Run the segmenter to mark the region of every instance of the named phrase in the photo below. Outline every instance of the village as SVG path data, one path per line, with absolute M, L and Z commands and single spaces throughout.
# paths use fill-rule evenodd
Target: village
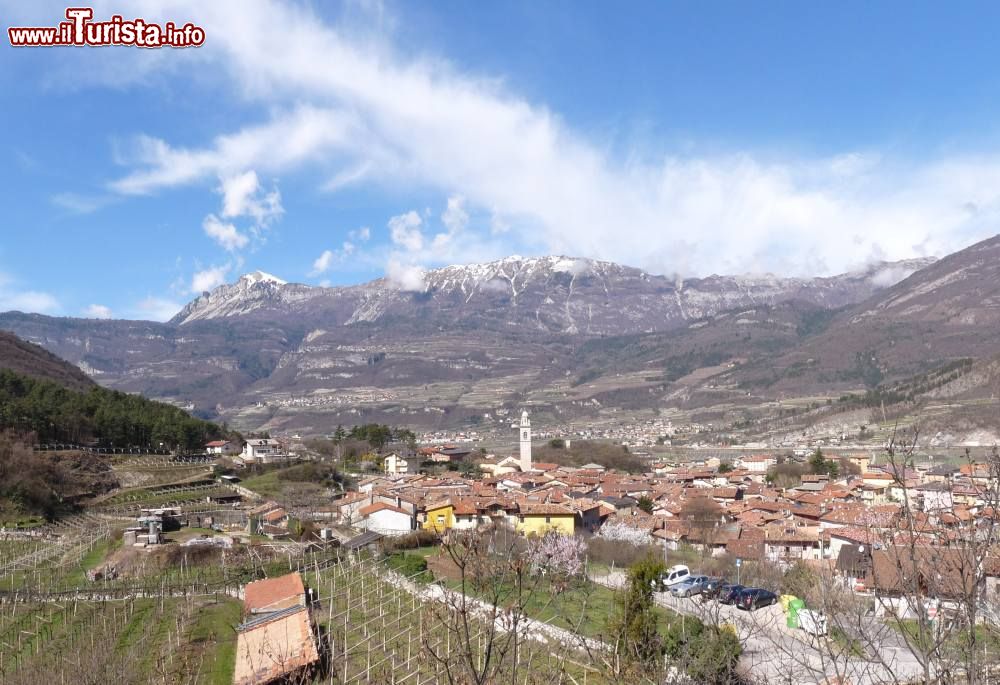
M 887 672 L 911 677 L 921 669 L 919 631 L 941 640 L 974 625 L 988 663 L 1000 650 L 993 636 L 1000 623 L 1000 565 L 996 551 L 1000 463 L 995 452 L 921 456 L 901 439 L 881 450 L 832 448 L 673 450 L 650 455 L 610 441 L 595 443 L 534 426 L 526 409 L 511 426 L 505 448 L 491 453 L 478 442 L 417 439 L 407 430 L 372 425 L 337 431 L 339 442 L 268 436 L 211 440 L 200 453 L 103 452 L 93 456 L 107 463 L 122 486 L 85 501 L 83 513 L 42 526 L 3 530 L 1 601 L 19 609 L 0 621 L 1 638 L 21 644 L 28 633 L 17 633 L 29 616 L 38 630 L 67 610 L 67 598 L 106 608 L 126 601 L 132 612 L 165 600 L 229 626 L 201 646 L 209 655 L 231 630 L 231 681 L 239 685 L 334 677 L 334 682 L 438 682 L 454 648 L 435 662 L 428 651 L 428 633 L 451 640 L 457 607 L 473 602 L 475 624 L 486 625 L 523 612 L 523 637 L 540 649 L 553 641 L 567 651 L 559 668 L 579 663 L 599 683 L 587 653 L 603 643 L 637 567 L 651 563 L 650 598 L 668 623 L 681 616 L 734 634 L 740 683 L 789 677 L 790 654 L 802 661 L 791 682 L 882 683 Z M 524 558 L 541 599 L 518 602 L 483 590 L 483 563 L 462 556 L 477 548 L 508 574 Z M 388 612 L 397 612 L 398 640 L 372 642 Z M 567 618 L 581 598 L 599 598 L 580 624 Z M 164 650 L 160 658 L 176 659 L 176 650 Z
M 653 461 L 645 473 L 624 473 L 594 462 L 575 467 L 534 461 L 531 419 L 524 411 L 517 426 L 518 453 L 507 456 L 484 454 L 463 443 L 421 445 L 412 450 L 387 450 L 381 460 L 382 474 L 360 475 L 351 490 L 333 488 L 326 502 L 287 504 L 278 497 L 263 502 L 232 475 L 221 478 L 245 497 L 237 533 L 281 541 L 294 536 L 292 528 L 307 520 L 319 541 L 353 550 L 376 550 L 397 540 L 421 536 L 422 545 L 472 531 L 507 529 L 524 538 L 538 540 L 552 535 L 606 541 L 648 549 L 698 582 L 694 595 L 727 582 L 739 592 L 755 578 L 766 593 L 783 594 L 780 621 L 810 605 L 819 616 L 829 610 L 818 593 L 804 595 L 790 610 L 781 579 L 804 568 L 818 582 L 870 602 L 872 616 L 941 621 L 967 610 L 970 592 L 978 608 L 977 621 L 996 624 L 1000 617 L 994 605 L 1000 594 L 1000 564 L 990 543 L 998 484 L 995 457 L 961 463 L 921 463 L 871 452 L 827 460 L 819 451 L 807 456 L 746 453 L 726 461 L 716 457 L 677 463 Z M 301 576 L 294 574 L 249 584 L 244 595 L 246 622 L 239 627 L 237 683 L 263 682 L 315 664 L 319 654 Z M 246 468 L 259 463 L 291 463 L 307 457 L 291 456 L 278 439 L 252 439 L 240 448 L 220 440 L 205 447 L 211 455 L 229 455 Z M 902 558 L 913 560 L 921 591 L 918 603 L 912 600 Z M 684 613 L 675 594 L 664 584 L 661 603 Z M 249 662 L 287 665 L 263 678 Z M 979 558 L 974 579 L 969 578 L 970 539 Z M 138 546 L 155 541 L 156 522 L 150 532 L 139 531 Z M 593 579 L 613 586 L 613 571 Z M 164 512 L 143 511 L 145 525 Z M 479 475 L 462 475 L 474 463 Z M 295 658 L 275 658 L 275 651 Z

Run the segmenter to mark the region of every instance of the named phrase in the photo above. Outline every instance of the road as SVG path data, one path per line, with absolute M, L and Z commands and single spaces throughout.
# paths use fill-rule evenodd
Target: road
M 693 616 L 706 623 L 728 624 L 734 627 L 744 647 L 740 663 L 741 671 L 754 682 L 770 685 L 813 685 L 839 676 L 854 685 L 875 685 L 904 682 L 921 674 L 920 666 L 901 638 L 883 648 L 880 662 L 836 654 L 827 638 L 815 638 L 801 630 L 788 628 L 780 604 L 749 612 L 715 602 L 701 602 L 699 598 L 686 599 L 676 598 L 667 593 L 655 593 L 655 602 L 682 615 Z M 591 575 L 591 580 L 608 587 L 621 588 L 625 582 L 625 573 L 620 570 L 601 575 Z

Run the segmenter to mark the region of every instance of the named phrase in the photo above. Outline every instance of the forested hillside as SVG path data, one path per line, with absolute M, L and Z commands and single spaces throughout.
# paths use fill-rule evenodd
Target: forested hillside
M 77 444 L 96 442 L 103 446 L 125 446 L 158 447 L 161 443 L 168 448 L 200 449 L 206 441 L 222 437 L 224 431 L 216 424 L 194 418 L 180 408 L 117 391 L 95 386 L 85 391 L 72 390 L 54 382 L 25 376 L 6 369 L 0 369 L 0 430 L 9 429 L 21 434 L 34 433 L 39 442 L 65 442 Z

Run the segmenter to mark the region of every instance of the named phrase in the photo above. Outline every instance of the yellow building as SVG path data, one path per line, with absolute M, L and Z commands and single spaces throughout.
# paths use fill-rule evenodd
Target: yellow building
M 454 508 L 451 502 L 448 500 L 427 506 L 426 511 L 426 518 L 423 525 L 424 530 L 434 531 L 438 533 L 442 533 L 452 528 L 455 522 L 454 513 Z
M 568 508 L 553 504 L 520 504 L 515 528 L 517 532 L 526 536 L 533 535 L 540 536 L 551 530 L 567 535 L 573 535 L 575 531 L 575 512 Z
M 848 457 L 849 462 L 857 466 L 862 474 L 867 472 L 870 464 L 870 459 L 868 456 L 861 454 L 856 454 Z

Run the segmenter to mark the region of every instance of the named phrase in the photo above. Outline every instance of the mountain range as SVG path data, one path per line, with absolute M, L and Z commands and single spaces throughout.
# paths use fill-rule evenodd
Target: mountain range
M 716 276 L 694 279 L 667 278 L 610 262 L 569 257 L 507 258 L 483 264 L 451 266 L 425 272 L 421 288 L 406 291 L 385 278 L 354 286 L 326 288 L 292 283 L 259 271 L 198 296 L 168 322 L 75 319 L 14 312 L 0 314 L 0 326 L 68 360 L 101 384 L 169 401 L 245 429 L 263 428 L 326 432 L 336 425 L 378 420 L 421 427 L 487 425 L 525 404 L 561 420 L 603 416 L 616 411 L 654 414 L 669 407 L 711 408 L 800 394 L 858 392 L 925 373 L 957 359 L 989 360 L 1000 351 L 1000 236 L 943 258 L 874 264 L 862 270 L 831 277 Z

